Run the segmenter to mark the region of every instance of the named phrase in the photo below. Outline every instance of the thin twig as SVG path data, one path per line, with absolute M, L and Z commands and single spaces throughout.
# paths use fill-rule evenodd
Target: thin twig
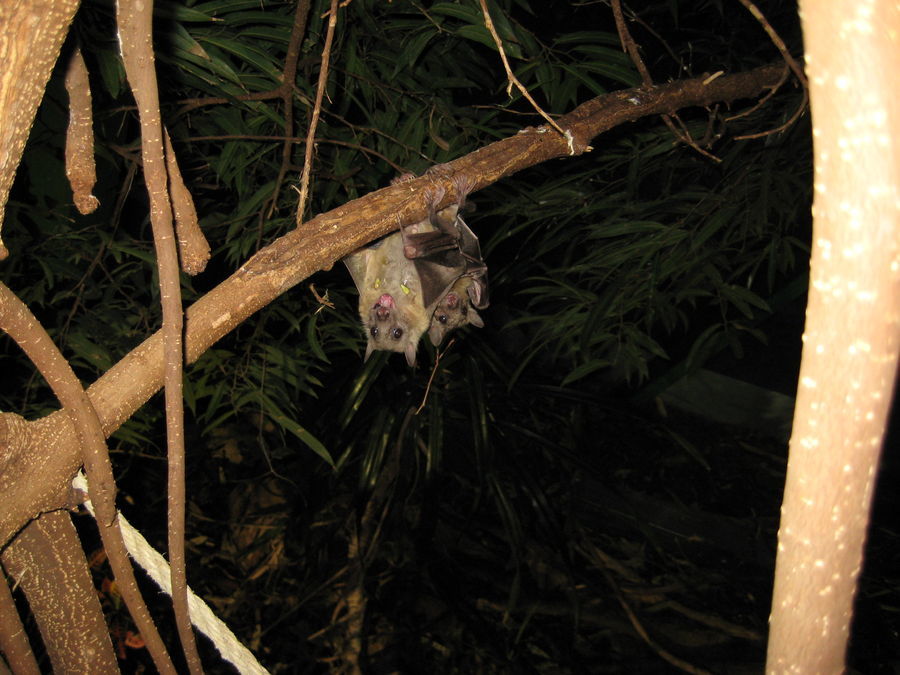
M 329 71 L 330 55 L 337 19 L 339 0 L 331 0 L 331 5 L 328 15 L 328 21 L 325 42 L 322 53 L 321 64 L 314 106 L 310 120 L 306 142 L 303 170 L 301 176 L 301 185 L 295 219 L 296 224 L 299 228 L 303 221 L 303 216 L 308 198 L 309 186 L 313 152 L 315 144 L 315 135 L 319 119 Z
M 486 4 L 486 0 L 479 0 L 485 21 L 485 25 L 493 37 L 508 77 L 507 95 L 510 96 L 512 88 L 514 85 L 530 103 L 539 114 L 555 129 L 561 134 L 565 136 L 566 132 L 540 107 L 527 90 L 513 73 L 507 57 L 500 37 L 495 28 Z
M 280 188 L 290 166 L 292 151 L 292 143 L 289 139 L 293 130 L 293 113 L 294 87 L 301 44 L 306 28 L 307 19 L 310 9 L 309 0 L 303 0 L 297 3 L 292 30 L 285 58 L 285 64 L 282 76 L 282 82 L 277 91 L 283 101 L 285 137 L 282 149 L 282 159 L 278 175 L 275 181 L 267 216 L 270 219 L 277 205 Z
M 619 603 L 639 637 L 661 658 L 677 668 L 693 675 L 712 675 L 708 671 L 693 665 L 671 653 L 653 640 L 629 604 L 615 580 L 602 561 L 596 567 L 602 574 L 616 596 Z
M 436 375 L 441 358 L 447 353 L 455 342 L 455 338 L 452 338 L 445 349 L 442 351 L 437 351 L 434 364 L 432 368 L 423 398 L 421 403 L 414 413 L 417 416 L 425 406 L 428 398 L 433 381 Z
M 328 292 L 326 289 L 324 296 L 320 295 L 316 289 L 314 283 L 310 283 L 309 288 L 319 305 L 315 313 L 317 314 L 327 307 L 331 309 L 335 309 L 335 304 L 328 299 Z
M 751 0 L 738 0 L 761 25 L 768 36 L 781 54 L 788 68 L 797 78 L 801 85 L 803 94 L 803 98 L 797 110 L 785 123 L 771 130 L 735 137 L 735 140 L 741 140 L 757 138 L 779 133 L 792 125 L 807 108 L 809 87 L 803 69 L 789 52 L 785 43 L 758 8 Z M 776 85 L 760 103 L 761 104 L 777 91 L 787 78 L 787 69 L 784 79 Z
M 623 46 L 623 50 L 628 54 L 640 74 L 645 87 L 653 87 L 653 80 L 640 54 L 636 44 L 627 27 L 621 5 L 621 0 L 612 0 L 611 5 L 618 33 Z M 719 158 L 702 148 L 694 140 L 679 119 L 683 131 L 677 130 L 673 119 L 678 119 L 677 115 L 662 114 L 661 117 L 664 123 L 677 139 L 689 146 L 702 155 L 716 162 L 721 162 Z

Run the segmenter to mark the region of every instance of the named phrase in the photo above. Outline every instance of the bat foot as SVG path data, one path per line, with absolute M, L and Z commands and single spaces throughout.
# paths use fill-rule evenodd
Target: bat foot
M 476 185 L 475 179 L 465 174 L 456 174 L 453 178 L 454 186 L 456 190 L 457 196 L 458 211 L 463 211 L 465 208 L 466 199 L 468 195 Z
M 438 185 L 437 181 L 449 181 L 453 186 L 456 192 L 456 202 L 459 206 L 459 210 L 463 210 L 467 195 L 473 190 L 476 185 L 476 180 L 468 175 L 456 172 L 446 163 L 433 166 L 426 170 L 424 175 L 435 181 L 435 187 L 442 189 L 437 201 L 444 197 L 444 190 L 443 186 Z
M 425 190 L 423 195 L 429 214 L 429 219 L 434 225 L 438 205 L 445 195 L 447 190 L 440 184 L 435 184 Z

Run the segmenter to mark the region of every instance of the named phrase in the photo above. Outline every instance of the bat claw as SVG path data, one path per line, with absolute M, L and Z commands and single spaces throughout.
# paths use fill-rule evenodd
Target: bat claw
M 390 183 L 391 185 L 395 185 L 407 182 L 413 180 L 418 177 L 414 173 L 410 172 L 407 172 L 393 178 Z
M 464 211 L 466 199 L 468 195 L 476 185 L 476 180 L 468 175 L 466 174 L 456 174 L 453 178 L 453 182 L 456 190 L 458 207 L 459 211 Z

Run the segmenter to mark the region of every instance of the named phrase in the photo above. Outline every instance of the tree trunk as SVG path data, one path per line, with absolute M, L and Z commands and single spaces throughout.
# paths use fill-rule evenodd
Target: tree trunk
M 900 342 L 900 140 L 900 90 L 896 85 L 900 64 L 900 5 L 887 1 L 859 2 L 806 0 L 801 5 L 811 97 L 815 159 L 813 247 L 804 345 L 779 536 L 767 666 L 768 673 L 842 673 L 877 464 L 890 405 Z

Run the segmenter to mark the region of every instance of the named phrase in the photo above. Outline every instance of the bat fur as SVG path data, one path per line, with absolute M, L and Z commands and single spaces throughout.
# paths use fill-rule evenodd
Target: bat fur
M 484 324 L 474 308 L 483 309 L 488 305 L 486 266 L 481 257 L 478 239 L 458 214 L 470 186 L 464 179 L 455 179 L 459 202 L 437 212 L 436 206 L 443 195 L 443 187 L 425 193 L 430 215 L 428 219 L 406 227 L 344 258 L 359 293 L 359 312 L 367 337 L 366 360 L 375 349 L 403 352 L 409 365 L 414 365 L 419 338 L 427 331 L 433 344 L 438 345 L 449 332 L 467 323 L 480 327 Z

